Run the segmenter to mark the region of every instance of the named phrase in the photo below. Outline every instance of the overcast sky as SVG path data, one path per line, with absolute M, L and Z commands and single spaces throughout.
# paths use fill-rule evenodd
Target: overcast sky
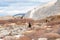
M 8 15 L 12 15 L 20 13 L 25 13 L 29 10 L 39 5 L 41 5 L 48 2 L 53 1 L 51 0 L 0 0 L 0 16 Z

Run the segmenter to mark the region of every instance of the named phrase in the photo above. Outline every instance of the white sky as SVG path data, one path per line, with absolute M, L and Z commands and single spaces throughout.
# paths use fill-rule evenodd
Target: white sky
M 52 1 L 52 0 L 0 0 L 0 16 L 2 16 L 2 15 L 14 15 L 14 14 L 23 13 L 27 12 L 29 10 L 37 6 Z M 53 1 L 54 1 L 54 0 Z

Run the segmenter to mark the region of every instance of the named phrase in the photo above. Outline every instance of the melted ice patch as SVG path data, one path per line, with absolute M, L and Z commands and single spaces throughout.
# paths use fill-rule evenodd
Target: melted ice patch
M 18 38 L 25 35 L 16 35 L 13 37 L 16 37 Z
M 0 40 L 4 40 L 2 39 L 0 39 Z

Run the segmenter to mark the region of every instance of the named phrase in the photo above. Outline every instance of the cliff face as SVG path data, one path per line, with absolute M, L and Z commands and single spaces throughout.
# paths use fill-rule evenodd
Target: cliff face
M 56 0 L 58 1 L 54 3 L 52 2 L 51 2 L 41 7 L 40 6 L 34 9 L 34 13 L 32 9 L 30 13 L 30 10 L 27 15 L 26 14 L 26 18 L 28 14 L 29 19 L 30 18 L 36 19 L 40 19 L 53 15 L 58 15 L 59 14 L 60 16 L 60 0 Z M 34 16 L 31 15 L 32 13 L 33 15 Z M 53 4 L 53 5 L 52 6 L 52 4 Z M 33 17 L 30 17 L 31 16 Z

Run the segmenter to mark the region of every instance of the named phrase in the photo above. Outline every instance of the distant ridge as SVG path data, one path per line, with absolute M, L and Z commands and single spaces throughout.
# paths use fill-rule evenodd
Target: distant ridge
M 25 13 L 21 13 L 13 15 L 13 17 L 24 17 L 25 15 Z
M 19 13 L 21 14 L 16 14 L 12 16 L 17 16 L 21 15 L 24 16 L 26 14 L 24 13 Z
M 60 0 L 54 0 L 56 1 L 51 0 L 53 1 L 46 4 L 47 5 L 40 6 L 36 8 L 34 8 L 34 9 L 29 11 L 25 17 L 28 18 L 26 17 L 36 19 L 41 19 L 49 16 L 56 15 L 60 15 Z M 34 15 L 31 15 L 32 14 Z

